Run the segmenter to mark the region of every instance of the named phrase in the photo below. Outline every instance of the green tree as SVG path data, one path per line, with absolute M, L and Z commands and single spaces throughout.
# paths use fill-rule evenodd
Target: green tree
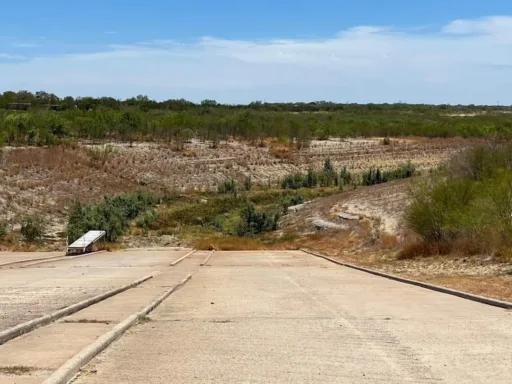
M 337 172 L 336 172 L 332 163 L 329 157 L 325 159 L 323 167 L 322 184 L 322 186 L 327 187 L 338 184 L 337 183 Z
M 133 146 L 133 142 L 140 126 L 141 125 L 141 121 L 140 117 L 137 113 L 133 112 L 125 112 L 122 116 L 120 121 L 120 125 L 121 135 L 123 139 L 128 141 L 131 148 Z
M 26 240 L 31 242 L 36 241 L 40 241 L 44 237 L 46 228 L 45 220 L 40 216 L 35 215 L 31 216 L 25 216 L 21 221 L 21 227 L 20 232 L 25 239 Z

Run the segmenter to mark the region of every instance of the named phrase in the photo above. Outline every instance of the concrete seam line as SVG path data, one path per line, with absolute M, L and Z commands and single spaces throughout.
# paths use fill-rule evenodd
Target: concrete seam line
M 19 264 L 34 262 L 41 261 L 54 261 L 63 258 L 67 257 L 63 255 L 64 256 L 59 256 L 45 257 L 30 259 L 15 261 L 10 262 L 2 264 L 0 264 L 0 268 L 8 267 L 9 266 Z
M 212 256 L 215 251 L 213 249 L 206 258 L 200 265 L 201 266 L 205 266 L 208 262 Z
M 107 292 L 71 305 L 57 311 L 15 326 L 1 332 L 0 333 L 0 345 L 1 345 L 10 340 L 32 331 L 38 328 L 51 323 L 61 318 L 72 314 L 92 305 L 139 285 L 144 282 L 154 277 L 154 275 L 148 275 L 127 285 L 115 289 Z
M 512 303 L 496 299 L 489 298 L 472 294 L 467 292 L 460 291 L 419 281 L 405 278 L 366 268 L 333 259 L 324 255 L 304 249 L 300 250 L 314 256 L 322 258 L 336 264 L 364 272 L 396 281 L 408 284 L 443 293 L 448 294 L 469 300 L 492 306 L 508 309 L 512 309 Z
M 178 264 L 193 253 L 196 251 L 194 250 L 191 251 L 182 257 L 177 260 L 176 260 L 170 264 L 170 266 L 174 266 Z
M 69 382 L 80 370 L 84 366 L 105 349 L 131 327 L 141 318 L 148 314 L 165 300 L 169 296 L 188 282 L 193 276 L 189 274 L 188 276 L 173 286 L 163 294 L 153 301 L 146 307 L 140 311 L 128 317 L 109 331 L 101 336 L 70 359 L 60 367 L 49 377 L 42 384 L 64 384 Z
M 23 264 L 20 268 L 24 268 L 32 266 L 37 265 L 48 263 L 53 261 L 72 260 L 78 258 L 94 255 L 96 254 L 106 252 L 104 251 L 98 251 L 96 252 L 88 253 L 80 255 L 72 256 L 64 256 L 60 257 L 56 260 L 44 260 L 32 262 L 28 262 L 27 264 Z

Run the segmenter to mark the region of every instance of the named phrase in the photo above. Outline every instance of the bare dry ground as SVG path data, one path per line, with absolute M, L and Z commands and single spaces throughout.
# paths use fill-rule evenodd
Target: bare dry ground
M 103 195 L 142 190 L 160 191 L 164 189 L 184 191 L 195 190 L 215 190 L 219 182 L 231 177 L 240 181 L 249 175 L 255 183 L 267 184 L 278 182 L 284 175 L 311 167 L 320 167 L 326 157 L 330 157 L 336 167 L 346 166 L 349 170 L 356 174 L 373 167 L 388 169 L 410 160 L 421 170 L 431 170 L 474 141 L 461 139 L 434 139 L 414 138 L 392 139 L 390 145 L 383 145 L 382 138 L 369 139 L 337 139 L 311 142 L 311 147 L 298 151 L 289 145 L 269 141 L 262 145 L 254 145 L 236 141 L 222 142 L 218 148 L 213 148 L 209 143 L 193 142 L 186 144 L 184 151 L 176 152 L 168 145 L 156 143 L 139 143 L 131 147 L 125 143 L 112 143 L 114 151 L 100 160 L 97 155 L 104 146 L 80 144 L 56 147 L 5 148 L 0 154 L 0 219 L 17 223 L 22 215 L 37 213 L 46 216 L 54 236 L 63 231 L 66 212 L 75 199 L 88 202 L 99 200 Z

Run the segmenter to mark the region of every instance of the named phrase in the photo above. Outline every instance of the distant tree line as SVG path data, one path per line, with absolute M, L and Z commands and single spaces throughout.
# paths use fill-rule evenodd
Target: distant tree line
M 467 106 L 403 104 L 347 104 L 322 101 L 306 103 L 271 103 L 255 102 L 245 105 L 220 104 L 213 100 L 205 100 L 200 103 L 194 103 L 183 99 L 158 102 L 142 95 L 124 100 L 107 97 L 61 97 L 42 91 L 34 93 L 26 91 L 14 92 L 8 91 L 0 94 L 0 143 L 11 145 L 53 145 L 68 140 L 118 140 L 132 142 L 146 140 L 171 142 L 179 151 L 187 140 L 194 138 L 211 142 L 214 147 L 219 141 L 232 137 L 257 142 L 267 137 L 277 137 L 291 140 L 301 146 L 313 138 L 322 139 L 330 137 L 415 135 L 429 137 L 487 137 L 494 135 L 508 138 L 512 131 L 512 107 L 482 106 L 467 105 Z

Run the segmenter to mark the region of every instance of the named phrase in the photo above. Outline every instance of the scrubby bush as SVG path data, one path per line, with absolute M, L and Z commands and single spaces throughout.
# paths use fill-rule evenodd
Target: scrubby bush
M 241 212 L 239 226 L 238 224 L 237 232 L 238 236 L 255 235 L 266 231 L 275 230 L 278 228 L 279 213 L 277 212 L 272 213 L 262 212 L 257 212 L 254 205 L 252 203 L 248 203 Z
M 301 173 L 294 173 L 296 174 L 291 174 L 286 176 L 282 181 L 280 186 L 284 189 L 299 189 L 307 186 L 308 185 L 308 181 L 306 176 Z
M 5 236 L 7 233 L 7 224 L 3 222 L 0 222 L 0 240 L 2 240 Z
M 92 163 L 97 166 L 104 166 L 108 159 L 113 155 L 115 151 L 113 145 L 103 145 L 105 146 L 98 147 L 88 148 L 86 152 L 90 158 Z
M 351 174 L 347 169 L 345 165 L 341 170 L 340 172 L 339 181 L 338 185 L 339 183 L 340 188 L 343 188 L 343 186 L 348 185 L 352 182 L 352 176 Z
M 415 173 L 416 169 L 415 165 L 409 162 L 403 164 L 398 168 L 388 171 L 383 171 L 379 168 L 375 169 L 371 169 L 367 171 L 362 174 L 361 181 L 363 185 L 367 186 L 384 183 L 395 180 L 403 179 L 412 177 Z
M 331 161 L 330 158 L 326 158 L 324 162 L 323 168 L 320 179 L 320 185 L 323 187 L 329 187 L 333 185 L 337 185 L 338 181 L 337 174 Z
M 252 188 L 252 180 L 250 176 L 244 179 L 244 187 L 245 191 L 250 191 Z
M 209 225 L 217 216 L 228 213 L 235 210 L 238 210 L 245 206 L 246 200 L 243 198 L 235 196 L 221 196 L 215 198 L 209 199 L 206 204 L 199 204 L 195 202 L 182 204 L 179 208 L 169 211 L 161 213 L 157 219 L 150 225 L 151 229 L 170 227 L 177 227 L 181 225 Z
M 295 195 L 286 196 L 281 199 L 281 205 L 283 208 L 283 212 L 286 214 L 289 207 L 295 206 L 301 204 L 303 204 L 305 201 L 303 196 L 299 194 L 295 194 Z
M 305 174 L 299 172 L 285 176 L 281 183 L 281 188 L 286 189 L 315 188 L 319 186 L 322 187 L 330 187 L 334 185 L 338 185 L 339 178 L 330 158 L 326 158 L 322 170 L 319 171 L 309 168 L 307 173 Z M 345 169 L 345 177 L 350 176 L 350 173 Z
M 137 227 L 142 229 L 146 231 L 150 228 L 150 226 L 158 217 L 158 216 L 155 211 L 151 211 L 137 218 L 135 224 Z
M 223 182 L 218 185 L 218 193 L 225 194 L 231 194 L 236 195 L 237 193 L 237 187 L 236 183 L 234 179 L 230 179 Z
M 472 149 L 456 158 L 448 168 L 449 172 L 447 176 L 441 176 L 419 184 L 412 191 L 412 201 L 406 212 L 406 221 L 413 230 L 422 237 L 422 245 L 415 245 L 408 247 L 407 255 L 434 252 L 438 252 L 441 248 L 446 251 L 447 247 L 452 250 L 456 249 L 463 253 L 488 253 L 495 250 L 509 249 L 512 245 L 512 162 L 507 159 L 511 156 L 504 150 L 507 146 L 485 147 L 489 153 L 478 148 Z
M 413 196 L 413 200 L 406 213 L 406 219 L 412 229 L 427 241 L 433 241 L 452 240 L 462 234 L 471 232 L 475 223 L 470 220 L 472 213 L 472 206 L 476 193 L 475 187 L 469 180 L 434 180 L 429 183 L 422 183 L 416 187 Z
M 309 168 L 307 173 L 306 178 L 305 187 L 308 188 L 313 188 L 317 186 L 318 184 L 318 174 L 311 168 Z
M 133 195 L 122 195 L 113 197 L 105 196 L 103 201 L 96 205 L 84 205 L 78 202 L 73 206 L 69 214 L 67 229 L 68 238 L 69 242 L 73 242 L 89 230 L 102 230 L 106 231 L 106 240 L 115 243 L 128 227 L 130 221 L 134 219 L 140 214 L 150 209 L 156 204 L 157 200 L 154 196 L 142 193 L 138 193 Z
M 42 217 L 37 215 L 31 216 L 25 216 L 21 221 L 21 227 L 20 232 L 24 239 L 30 242 L 35 241 L 40 241 L 44 237 L 46 229 L 46 225 L 45 221 Z
M 495 173 L 501 169 L 512 169 L 512 143 L 508 143 L 504 145 L 492 146 L 490 144 L 480 145 L 462 152 L 452 159 L 448 167 L 449 172 L 451 177 L 456 178 L 464 178 L 481 181 L 487 178 L 491 178 Z

